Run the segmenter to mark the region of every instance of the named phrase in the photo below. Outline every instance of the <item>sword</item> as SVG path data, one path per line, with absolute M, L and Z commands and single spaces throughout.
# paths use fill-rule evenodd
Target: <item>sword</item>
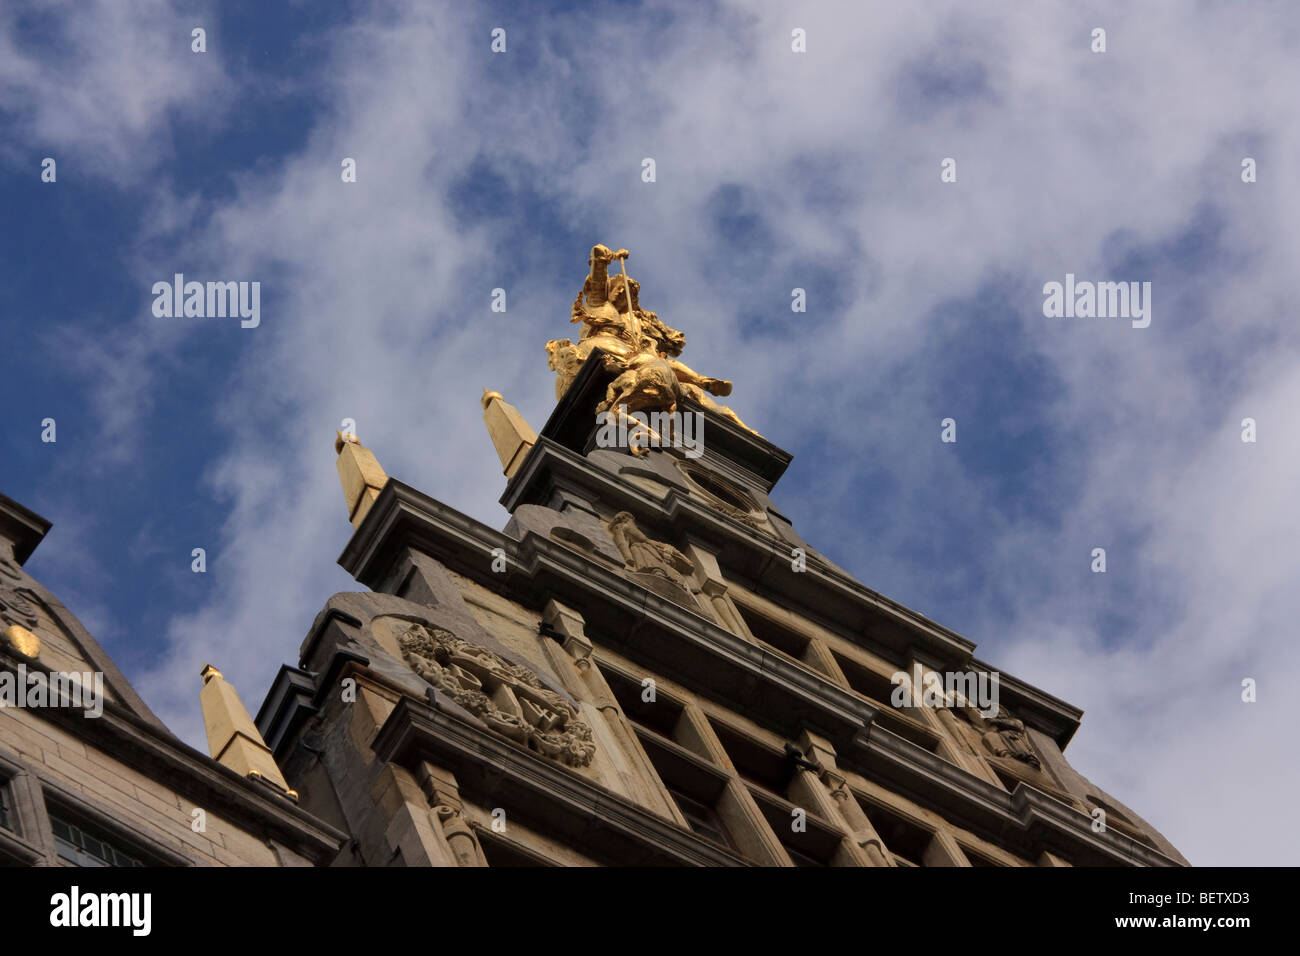
M 633 336 L 632 348 L 641 351 L 642 328 L 639 319 L 636 315 L 632 303 L 632 292 L 629 279 L 626 270 L 626 257 L 620 257 L 620 266 L 625 283 L 625 293 L 629 322 L 629 328 Z

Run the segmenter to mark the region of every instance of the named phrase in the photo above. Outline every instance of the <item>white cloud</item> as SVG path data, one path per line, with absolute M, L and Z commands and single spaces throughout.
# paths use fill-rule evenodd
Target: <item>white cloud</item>
M 60 178 L 85 176 L 108 179 L 118 184 L 137 182 L 170 155 L 173 120 L 219 122 L 230 85 L 218 52 L 194 53 L 191 49 L 191 30 L 198 26 L 212 27 L 209 4 L 189 4 L 183 13 L 167 0 L 134 0 L 130 3 L 48 0 L 5 6 L 0 13 L 0 87 L 13 129 L 0 150 L 0 158 L 15 165 L 29 165 L 35 177 L 41 156 L 53 155 L 60 165 Z M 38 47 L 29 41 L 39 35 Z

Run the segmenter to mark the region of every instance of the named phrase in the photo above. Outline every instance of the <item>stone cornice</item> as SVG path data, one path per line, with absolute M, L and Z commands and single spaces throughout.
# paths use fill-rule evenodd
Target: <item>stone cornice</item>
M 51 522 L 5 495 L 0 494 L 0 539 L 11 541 L 15 560 L 19 565 L 23 565 L 51 528 Z

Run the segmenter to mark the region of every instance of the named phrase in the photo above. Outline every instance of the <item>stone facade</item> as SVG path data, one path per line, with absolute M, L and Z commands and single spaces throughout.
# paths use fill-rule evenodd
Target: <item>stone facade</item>
M 639 453 L 595 447 L 595 410 L 611 378 L 593 355 L 576 375 L 541 433 L 501 434 L 512 410 L 493 392 L 483 402 L 509 480 L 502 500 L 513 518 L 498 532 L 387 476 L 344 482 L 344 489 L 368 487 L 362 518 L 340 562 L 369 591 L 334 596 L 301 647 L 299 666 L 282 669 L 258 716 L 258 726 L 306 809 L 355 838 L 338 862 L 351 865 L 806 865 L 865 866 L 1184 865 L 1186 860 L 1140 817 L 1072 770 L 1062 755 L 1082 712 L 1004 673 L 997 708 L 891 706 L 895 673 L 989 672 L 968 641 L 863 586 L 804 543 L 768 496 L 791 457 L 744 427 L 700 406 L 685 406 L 707 415 L 706 452 L 693 461 L 670 449 Z
M 215 758 L 185 747 L 165 729 L 73 616 L 21 568 L 49 525 L 14 502 L 0 497 L 0 670 L 97 671 L 105 676 L 103 715 L 93 719 L 68 708 L 0 709 L 0 859 L 18 864 L 66 865 L 107 844 L 109 860 L 177 865 L 438 866 L 565 865 L 967 866 L 1186 865 L 1179 853 L 1138 815 L 1073 770 L 1062 753 L 1082 718 L 1080 710 L 1004 673 L 996 706 L 982 711 L 968 698 L 944 698 L 944 706 L 895 706 L 896 675 L 992 674 L 970 641 L 871 591 L 805 543 L 769 496 L 791 457 L 737 421 L 683 397 L 681 408 L 707 417 L 703 456 L 596 447 L 596 411 L 613 377 L 596 352 L 577 370 L 546 426 L 536 435 L 497 392 L 484 395 L 485 416 L 508 478 L 502 501 L 512 516 L 502 532 L 485 526 L 389 476 L 353 436 L 338 436 L 339 470 L 354 532 L 340 562 L 366 590 L 331 597 L 302 643 L 297 666 L 282 667 L 253 723 L 215 669 L 205 669 L 204 708 Z

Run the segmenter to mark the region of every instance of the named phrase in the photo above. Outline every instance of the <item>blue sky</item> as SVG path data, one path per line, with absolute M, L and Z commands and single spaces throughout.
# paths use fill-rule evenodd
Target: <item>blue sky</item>
M 330 593 L 356 587 L 334 562 L 350 534 L 333 465 L 333 430 L 348 416 L 390 473 L 497 528 L 505 524 L 500 469 L 481 421 L 481 389 L 497 388 L 538 428 L 554 403 L 543 343 L 564 334 L 592 242 L 629 247 L 645 305 L 688 334 L 687 363 L 736 382 L 731 407 L 795 458 L 775 497 L 805 538 L 863 582 L 979 642 L 979 656 L 1088 711 L 1068 754 L 1075 766 L 1145 815 L 1195 863 L 1296 863 L 1299 842 L 1286 797 L 1300 781 L 1284 700 L 1298 667 L 1297 373 L 1295 112 L 1300 14 L 1283 4 L 762 3 L 492 4 L 146 3 L 8 3 L 0 13 L 0 229 L 4 491 L 55 522 L 28 568 L 80 615 L 173 730 L 201 746 L 198 667 L 218 663 L 253 708 Z M 191 279 L 261 281 L 261 324 L 153 317 L 151 285 L 179 271 Z M 1044 318 L 1042 285 L 1065 277 L 1152 282 L 1153 322 Z M 1107 548 L 1107 574 L 1089 572 L 1092 548 Z M 207 549 L 208 573 L 191 573 L 191 548 Z M 1242 678 L 1258 680 L 1259 702 L 1240 702 Z M 938 441 L 944 417 L 957 419 L 958 442 Z M 808 312 L 790 312 L 792 288 L 807 289 Z M 957 183 L 939 182 L 943 158 L 957 159 Z M 1239 440 L 1245 416 L 1258 421 L 1258 443 Z M 341 182 L 342 158 L 357 159 L 358 182 Z M 1093 27 L 1107 29 L 1107 53 L 1091 52 Z M 40 442 L 42 419 L 57 420 L 57 443 Z M 190 51 L 193 27 L 207 30 L 207 53 Z M 807 53 L 791 52 L 791 29 L 807 30 Z M 57 183 L 41 182 L 42 158 L 57 160 Z M 1258 161 L 1258 182 L 1240 181 L 1245 156 Z M 489 311 L 495 287 L 507 289 L 507 312 Z M 506 29 L 506 53 L 490 51 L 494 27 Z M 656 159 L 656 182 L 641 182 L 643 158 Z

